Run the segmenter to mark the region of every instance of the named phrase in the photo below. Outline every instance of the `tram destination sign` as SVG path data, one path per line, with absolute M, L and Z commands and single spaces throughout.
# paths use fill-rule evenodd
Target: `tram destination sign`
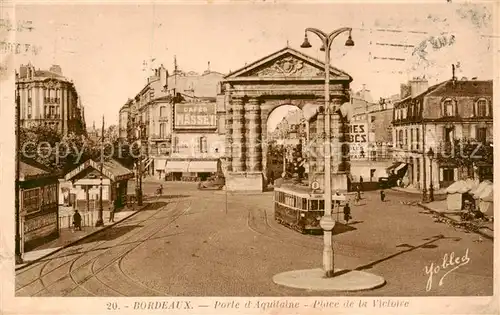
M 216 103 L 201 103 L 199 104 L 175 104 L 175 125 L 174 125 L 176 129 L 213 129 L 217 128 Z

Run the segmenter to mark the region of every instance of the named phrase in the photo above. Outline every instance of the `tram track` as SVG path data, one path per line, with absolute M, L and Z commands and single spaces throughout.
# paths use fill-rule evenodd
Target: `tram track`
M 160 224 L 160 227 L 147 235 L 145 238 L 137 242 L 130 248 L 125 251 L 121 253 L 116 257 L 112 258 L 111 261 L 106 264 L 98 269 L 95 268 L 95 266 L 98 261 L 105 253 L 94 258 L 92 264 L 90 268 L 91 274 L 85 278 L 80 282 L 78 286 L 83 287 L 83 284 L 91 279 L 94 279 L 106 287 L 115 292 L 121 296 L 127 296 L 127 295 L 112 287 L 105 283 L 99 278 L 98 274 L 113 264 L 118 263 L 122 260 L 138 247 L 153 237 L 157 234 L 169 227 L 179 219 L 183 215 L 191 209 L 191 201 L 188 207 L 180 211 L 180 213 L 175 213 L 171 219 L 167 224 Z M 120 272 L 127 277 L 126 273 L 119 267 Z M 69 291 L 66 295 L 72 293 L 77 287 Z M 75 272 L 74 270 L 70 270 L 69 273 Z M 176 208 L 180 203 L 179 201 L 176 205 Z M 175 207 L 171 212 L 175 212 Z M 134 282 L 138 284 L 139 282 L 134 280 Z
M 62 267 L 71 262 L 69 268 L 72 268 L 76 262 L 81 258 L 89 253 L 99 249 L 100 246 L 105 243 L 111 243 L 114 241 L 104 240 L 91 247 L 83 252 L 82 254 L 75 258 L 73 258 L 59 265 L 43 275 L 43 267 L 40 271 L 39 277 L 32 281 L 31 283 L 39 279 L 42 284 L 43 288 L 32 295 L 35 296 L 43 292 L 43 291 L 50 292 L 48 288 L 52 286 L 68 276 L 69 274 L 61 277 L 54 281 L 53 281 L 51 285 L 45 285 L 43 282 L 43 278 Z M 137 221 L 137 224 L 141 224 L 154 217 L 161 212 L 165 210 L 161 207 L 152 214 L 145 219 Z M 144 229 L 139 229 L 139 230 L 125 239 L 126 241 L 139 233 Z M 17 288 L 16 292 L 29 285 L 29 283 L 18 289 Z M 44 265 L 44 267 L 48 265 L 52 260 L 48 260 Z M 78 267 L 80 268 L 87 265 L 88 261 L 85 263 Z M 107 229 L 104 233 L 111 233 Z M 153 203 L 152 206 L 159 204 L 157 203 Z M 74 281 L 73 279 L 70 275 L 70 280 Z M 129 221 L 125 223 L 130 223 Z M 102 254 L 101 252 L 98 256 Z
M 87 249 L 77 257 L 73 257 L 45 273 L 44 272 L 47 266 L 56 259 L 65 258 L 65 256 L 57 257 L 47 261 L 43 264 L 36 278 L 29 282 L 24 284 L 16 289 L 16 293 L 38 281 L 40 281 L 42 288 L 31 295 L 35 296 L 45 291 L 45 292 L 50 293 L 50 288 L 63 279 L 68 278 L 75 284 L 79 282 L 73 277 L 72 273 L 67 273 L 63 276 L 58 278 L 50 284 L 45 284 L 44 278 L 70 263 L 69 269 L 73 271 L 82 268 L 89 264 L 91 260 L 95 260 L 115 247 L 102 248 L 105 251 L 92 258 L 73 270 L 75 264 L 79 259 L 92 252 L 100 249 L 100 246 L 106 243 L 111 243 L 115 241 L 104 240 Z M 160 207 L 153 213 L 146 218 L 136 222 L 136 224 L 141 224 L 153 218 L 160 213 L 164 212 L 164 208 L 170 204 L 165 205 Z M 115 246 L 128 240 L 142 232 L 147 227 L 143 227 L 134 233 L 116 244 Z M 18 276 L 36 268 L 38 265 L 22 271 L 15 276 Z M 164 202 L 156 202 L 151 204 L 151 208 Z M 174 208 L 169 211 L 174 211 L 179 203 L 179 200 Z M 125 225 L 126 226 L 130 225 L 130 221 L 127 221 Z M 107 229 L 104 233 L 111 233 Z M 117 224 L 125 223 L 124 221 Z M 87 291 L 85 288 L 81 288 Z

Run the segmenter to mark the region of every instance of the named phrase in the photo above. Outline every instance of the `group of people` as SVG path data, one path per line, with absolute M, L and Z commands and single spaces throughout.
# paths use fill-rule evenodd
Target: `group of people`
M 73 231 L 82 231 L 82 217 L 80 213 L 79 214 L 78 209 L 75 209 L 75 213 L 73 215 Z M 114 222 L 114 216 L 116 211 L 119 207 L 119 201 L 116 197 L 114 201 L 113 200 L 113 205 L 110 207 L 109 216 L 108 222 Z
M 361 199 L 362 199 L 361 194 L 363 182 L 363 178 L 364 177 L 360 176 L 359 184 L 356 187 L 356 193 L 354 199 L 354 200 L 355 205 L 358 205 Z M 344 220 L 348 225 L 349 220 L 352 219 L 350 205 L 349 207 L 349 203 L 345 203 L 343 211 L 344 216 Z M 385 192 L 382 188 L 380 191 L 380 200 L 385 203 L 385 199 L 386 195 Z M 338 195 L 338 190 L 336 194 Z

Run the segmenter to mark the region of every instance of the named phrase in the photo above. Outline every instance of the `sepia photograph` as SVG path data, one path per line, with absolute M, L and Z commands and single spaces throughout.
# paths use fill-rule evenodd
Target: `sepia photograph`
M 147 1 L 1 2 L 1 70 L 2 197 L 6 197 L 2 217 L 2 275 L 7 280 L 0 307 L 8 314 L 177 312 L 199 314 L 245 313 L 320 314 L 336 312 L 374 313 L 444 313 L 498 314 L 498 303 L 494 294 L 494 96 L 499 72 L 497 59 L 499 48 L 498 2 L 444 1 L 418 2 L 303 2 L 299 1 L 197 2 Z

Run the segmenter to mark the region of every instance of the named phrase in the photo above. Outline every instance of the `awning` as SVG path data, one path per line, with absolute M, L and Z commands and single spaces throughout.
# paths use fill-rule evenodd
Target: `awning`
M 188 169 L 188 172 L 204 172 L 215 173 L 218 171 L 217 166 L 217 161 L 190 161 Z
M 389 173 L 390 172 L 394 169 L 395 169 L 402 164 L 404 163 L 401 162 L 397 162 L 393 163 L 394 164 L 390 166 L 386 169 Z
M 163 158 L 154 158 L 154 166 L 155 170 L 159 170 L 164 171 L 165 169 L 167 160 Z
M 188 172 L 189 161 L 167 161 L 165 168 L 166 173 L 171 172 Z
M 406 163 L 402 163 L 395 168 L 395 172 L 397 172 L 404 168 L 404 167 L 408 165 Z

